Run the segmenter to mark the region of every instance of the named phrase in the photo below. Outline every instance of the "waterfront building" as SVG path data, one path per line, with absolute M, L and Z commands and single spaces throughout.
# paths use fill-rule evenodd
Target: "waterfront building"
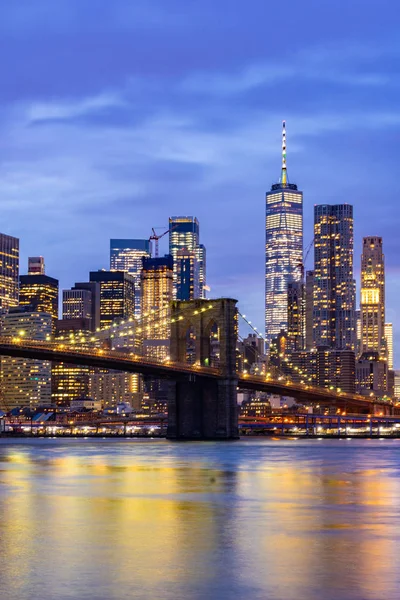
M 38 272 L 19 276 L 19 306 L 30 307 L 31 311 L 50 314 L 52 318 L 53 331 L 54 331 L 58 317 L 59 291 L 59 284 L 58 280 L 49 276 L 42 272 Z M 28 264 L 28 271 L 33 266 L 30 258 Z M 40 265 L 40 271 L 44 267 L 44 263 Z
M 384 323 L 384 332 L 387 352 L 388 366 L 388 370 L 393 370 L 394 365 L 393 348 L 393 323 Z
M 115 322 L 128 319 L 134 316 L 135 308 L 135 293 L 134 280 L 133 276 L 128 273 L 120 271 L 112 271 L 98 270 L 100 271 L 90 272 L 90 282 L 97 282 L 100 286 L 100 329 L 108 328 Z
M 173 268 L 174 264 L 172 255 L 167 255 L 163 257 L 147 258 L 143 258 L 143 268 L 141 272 L 142 304 L 143 352 L 145 356 L 162 360 L 168 357 L 169 353 L 170 333 L 170 303 L 173 298 Z
M 44 257 L 40 256 L 38 257 L 29 257 L 28 260 L 28 275 L 45 275 L 45 266 Z
M 110 239 L 110 270 L 115 271 L 123 271 L 130 274 L 134 278 L 135 292 L 135 315 L 139 317 L 141 304 L 140 283 L 140 275 L 142 268 L 142 260 L 144 256 L 148 258 L 151 256 L 149 240 L 139 239 Z
M 264 394 L 260 394 L 244 400 L 243 401 L 240 408 L 240 416 L 245 417 L 264 418 L 270 415 L 272 411 L 270 402 L 265 396 Z
M 313 336 L 313 298 L 314 276 L 314 271 L 310 270 L 306 271 L 305 292 L 305 349 L 310 350 L 314 347 Z
M 173 291 L 174 299 L 182 298 L 185 292 L 182 288 L 182 284 L 187 291 L 187 284 L 183 282 L 178 276 L 178 272 L 182 272 L 182 266 L 179 266 L 180 258 L 179 253 L 184 251 L 186 257 L 193 254 L 192 262 L 196 264 L 196 268 L 192 268 L 191 279 L 189 286 L 195 294 L 194 298 L 203 297 L 199 294 L 205 294 L 206 278 L 206 254 L 204 246 L 200 246 L 199 241 L 199 223 L 196 217 L 181 217 L 169 217 L 169 253 L 173 258 L 174 287 Z
M 90 397 L 100 404 L 102 409 L 115 409 L 119 403 L 124 403 L 129 404 L 135 412 L 141 409 L 142 396 L 141 389 L 141 381 L 136 374 L 117 371 L 110 371 L 106 372 L 98 370 L 98 371 L 90 374 L 89 379 L 89 393 Z
M 1 364 L 1 376 L 2 404 L 8 410 L 17 407 L 31 407 L 51 405 L 51 363 L 47 361 L 9 357 L 5 356 L 0 358 Z M 52 318 L 50 314 L 32 311 L 27 307 L 10 308 L 9 313 L 4 316 L 2 335 L 16 337 L 29 340 L 44 341 L 52 334 Z
M 52 392 L 52 403 L 58 405 L 69 405 L 72 399 L 87 397 L 89 393 L 89 374 L 94 371 L 91 367 L 73 364 L 53 362 L 51 367 L 52 379 L 51 394 Z M 82 349 L 91 348 L 96 345 L 91 328 L 91 318 L 66 318 L 57 321 L 56 325 L 55 340 L 66 345 L 71 345 L 76 348 Z
M 5 234 L 0 234 L 0 311 L 5 311 L 18 305 L 18 286 L 19 264 L 19 239 Z
M 318 205 L 314 207 L 314 249 L 315 255 L 313 301 L 313 342 L 316 347 L 321 346 L 339 350 L 355 350 L 355 282 L 353 276 L 353 206 L 346 204 L 339 205 Z
M 290 282 L 288 285 L 288 324 L 287 335 L 288 333 L 287 346 L 288 352 L 291 352 L 303 350 L 305 346 L 306 303 L 306 294 L 305 285 L 301 282 Z
M 266 193 L 266 235 L 265 258 L 265 337 L 268 348 L 274 338 L 280 333 L 281 329 L 287 331 L 288 323 L 288 283 L 301 281 L 301 270 L 303 259 L 303 193 L 299 191 L 296 185 L 288 181 L 286 161 L 286 135 L 285 122 L 283 122 L 282 155 L 282 165 L 280 182 L 271 186 L 271 191 Z
M 363 238 L 363 249 L 361 259 L 361 299 L 360 308 L 361 330 L 361 339 L 360 350 L 361 354 L 373 352 L 377 353 L 382 357 L 387 355 L 385 336 L 385 274 L 383 249 L 381 237 L 371 236 Z

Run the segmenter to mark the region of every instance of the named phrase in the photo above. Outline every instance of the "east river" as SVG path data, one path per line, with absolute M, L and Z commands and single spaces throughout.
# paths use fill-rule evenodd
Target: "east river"
M 156 440 L 0 440 L 0 600 L 118 600 L 122 599 L 177 600 L 251 599 L 268 600 L 397 600 L 400 596 L 400 440 L 270 440 L 257 438 L 230 443 L 172 443 Z

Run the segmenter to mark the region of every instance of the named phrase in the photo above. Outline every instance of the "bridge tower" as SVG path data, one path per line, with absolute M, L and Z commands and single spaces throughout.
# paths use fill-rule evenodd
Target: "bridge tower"
M 170 357 L 172 361 L 192 363 L 194 374 L 170 384 L 168 411 L 168 423 L 167 438 L 179 440 L 229 440 L 238 438 L 237 380 L 236 365 L 237 317 L 236 299 L 223 298 L 215 300 L 198 299 L 190 301 L 173 301 L 171 312 L 171 336 Z M 196 374 L 196 367 L 214 367 L 219 369 L 219 378 Z

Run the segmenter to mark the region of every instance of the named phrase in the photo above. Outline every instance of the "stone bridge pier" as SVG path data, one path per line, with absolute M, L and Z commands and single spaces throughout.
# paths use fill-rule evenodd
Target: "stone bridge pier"
M 171 324 L 170 355 L 172 361 L 185 362 L 193 365 L 194 374 L 170 384 L 168 408 L 168 421 L 167 438 L 178 440 L 227 440 L 238 439 L 237 378 L 236 367 L 237 319 L 236 300 L 227 298 L 213 300 L 198 299 L 191 301 L 172 301 Z M 216 378 L 196 374 L 196 367 L 212 367 L 220 369 L 220 377 Z

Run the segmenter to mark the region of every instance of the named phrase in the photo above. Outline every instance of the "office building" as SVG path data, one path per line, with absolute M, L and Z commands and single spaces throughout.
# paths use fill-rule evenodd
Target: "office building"
M 167 255 L 163 257 L 149 258 L 143 258 L 143 268 L 141 274 L 142 297 L 143 339 L 143 352 L 145 356 L 162 360 L 168 357 L 169 353 L 170 333 L 170 303 L 173 297 L 173 268 L 174 264 L 172 255 Z
M 288 323 L 288 283 L 301 282 L 301 268 L 303 260 L 303 195 L 296 185 L 288 181 L 286 161 L 286 135 L 285 122 L 283 122 L 282 155 L 282 165 L 280 182 L 271 186 L 271 191 L 266 193 L 266 235 L 265 258 L 265 338 L 268 347 L 273 339 L 280 334 L 281 329 L 287 331 Z
M 305 292 L 305 349 L 310 350 L 314 347 L 313 336 L 313 298 L 314 276 L 314 271 L 310 270 L 306 271 Z
M 206 254 L 205 247 L 199 244 L 199 223 L 196 217 L 171 217 L 169 220 L 169 254 L 173 257 L 174 271 L 174 290 L 173 288 L 174 299 L 190 299 L 184 298 L 185 292 L 189 288 L 193 289 L 195 294 L 194 298 L 204 297 L 206 284 Z M 182 273 L 182 266 L 179 266 L 179 253 L 184 251 L 185 256 L 193 256 L 192 261 L 196 264 L 196 268 L 192 269 L 192 279 L 187 287 L 178 277 L 178 271 Z M 182 291 L 182 284 L 186 288 Z
M 386 394 L 388 387 L 388 371 L 386 357 L 381 358 L 378 351 L 374 352 L 364 352 L 356 362 L 356 392 L 365 395 L 374 394 L 372 395 L 382 396 Z
M 18 290 L 19 260 L 19 239 L 5 234 L 0 234 L 0 311 L 5 311 L 18 305 Z
M 351 350 L 334 350 L 326 348 L 317 348 L 317 362 L 316 366 L 317 372 L 317 378 L 316 380 L 317 386 L 338 389 L 344 392 L 351 393 L 355 393 L 355 353 Z
M 15 358 L 4 356 L 1 360 L 1 373 L 2 403 L 7 410 L 17 407 L 33 407 L 51 405 L 51 363 L 47 361 L 19 358 Z M 26 340 L 45 341 L 52 333 L 52 318 L 50 314 L 32 311 L 27 307 L 11 308 L 8 314 L 4 318 L 2 334 L 6 336 L 16 336 Z
M 200 244 L 197 249 L 198 274 L 199 282 L 199 298 L 206 298 L 207 291 L 206 278 L 206 249 L 204 245 Z
M 59 405 L 69 405 L 71 401 L 78 398 L 87 397 L 89 394 L 89 375 L 95 370 L 87 366 L 77 365 L 70 363 L 60 363 L 52 362 L 52 403 Z M 76 349 L 90 349 L 94 347 L 100 347 L 101 343 L 95 338 L 91 328 L 91 318 L 65 318 L 57 321 L 55 336 L 56 341 L 65 345 L 70 345 Z
M 37 272 L 32 274 L 19 276 L 19 306 L 30 307 L 31 311 L 50 314 L 52 316 L 53 330 L 54 332 L 58 314 L 59 290 L 59 283 L 57 279 L 50 277 L 46 274 Z M 31 258 L 28 263 L 28 271 L 32 266 Z M 39 267 L 44 267 L 44 263 Z
M 322 346 L 339 350 L 355 350 L 355 282 L 353 276 L 353 206 L 346 204 L 339 205 L 318 205 L 314 207 L 314 249 L 315 253 L 313 307 L 313 340 L 316 347 Z
M 28 275 L 44 275 L 45 273 L 45 268 L 44 257 L 40 256 L 38 257 L 29 257 L 28 260 Z
M 191 252 L 185 249 L 178 250 L 176 261 L 176 299 L 181 301 L 192 300 L 200 297 L 199 264 L 198 266 L 197 252 Z
M 392 373 L 394 373 L 394 394 L 395 398 L 400 399 L 400 370 L 396 370 Z
M 103 329 L 109 327 L 113 324 L 129 318 L 134 317 L 135 301 L 135 294 L 134 279 L 132 275 L 121 271 L 109 271 L 101 270 L 94 272 L 90 272 L 90 282 L 94 282 L 100 284 L 100 328 Z
M 387 353 L 388 367 L 389 370 L 393 370 L 394 366 L 393 342 L 393 323 L 384 323 L 384 332 L 386 348 Z
M 92 281 L 94 282 L 80 282 L 76 283 L 70 290 L 75 291 L 85 290 L 90 292 L 91 312 L 91 323 L 92 331 L 95 331 L 100 328 L 100 283 Z M 82 311 L 84 312 L 85 303 L 82 303 Z M 82 313 L 80 318 L 84 318 Z M 70 316 L 65 318 L 71 318 Z
M 377 353 L 382 357 L 386 356 L 385 325 L 385 274 L 383 249 L 381 237 L 372 236 L 363 238 L 363 246 L 361 260 L 361 301 L 360 305 L 361 335 L 360 353 Z
M 87 319 L 92 320 L 92 291 L 85 289 L 71 289 L 69 290 L 63 290 L 62 307 L 62 319 Z
M 134 278 L 135 292 L 135 315 L 139 317 L 141 304 L 140 297 L 140 274 L 142 267 L 142 258 L 151 256 L 149 240 L 137 239 L 110 239 L 110 270 L 123 271 L 130 274 Z
M 301 282 L 290 282 L 288 285 L 288 327 L 287 331 L 288 335 L 287 344 L 288 352 L 299 351 L 305 349 L 305 334 L 306 312 L 306 292 L 305 285 Z
M 356 357 L 359 357 L 361 353 L 361 311 L 360 309 L 355 311 L 356 333 L 356 338 L 355 351 Z

